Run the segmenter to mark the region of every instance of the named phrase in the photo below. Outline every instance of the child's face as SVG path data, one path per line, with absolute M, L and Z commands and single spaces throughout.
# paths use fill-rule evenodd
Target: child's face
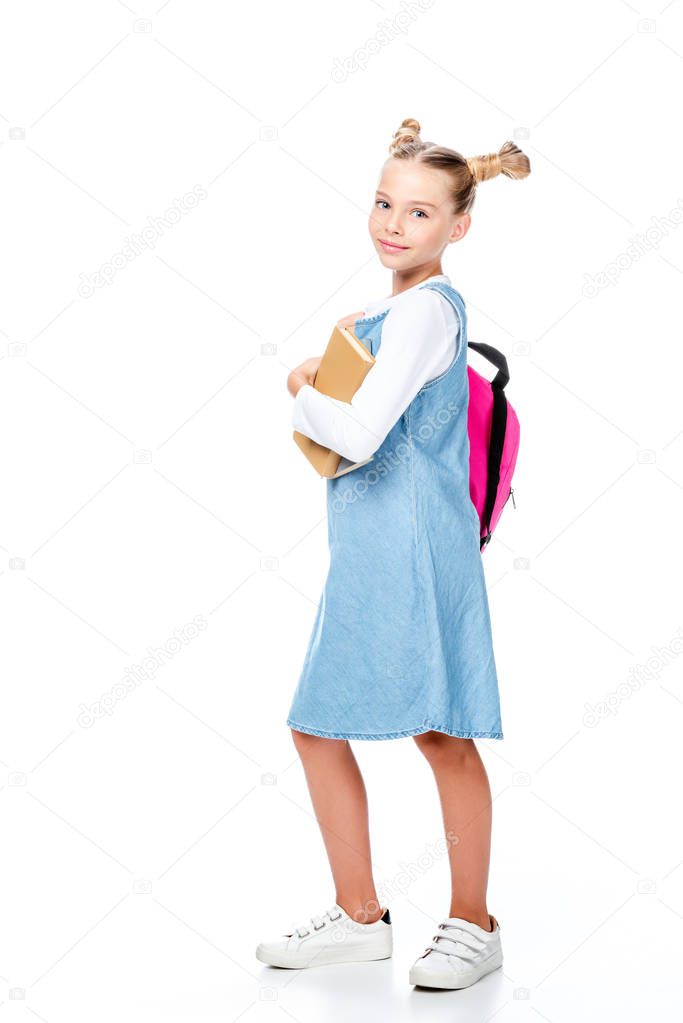
M 448 176 L 440 170 L 427 168 L 415 161 L 390 158 L 383 167 L 369 219 L 369 232 L 383 265 L 394 270 L 402 271 L 438 262 L 447 244 L 461 239 L 467 232 L 471 219 L 469 214 L 454 215 L 448 193 Z M 394 243 L 395 249 L 382 244 L 385 240 Z

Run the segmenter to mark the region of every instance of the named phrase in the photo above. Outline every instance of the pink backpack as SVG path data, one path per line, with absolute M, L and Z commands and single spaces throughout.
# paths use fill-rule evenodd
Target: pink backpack
M 511 482 L 518 453 L 520 429 L 517 415 L 505 396 L 504 389 L 510 379 L 506 357 L 493 346 L 483 343 L 468 342 L 468 346 L 482 355 L 496 367 L 498 372 L 491 382 L 468 365 L 467 370 L 469 387 L 468 428 L 470 447 L 470 495 L 480 517 L 480 549 L 482 554 L 510 496 L 516 508 Z

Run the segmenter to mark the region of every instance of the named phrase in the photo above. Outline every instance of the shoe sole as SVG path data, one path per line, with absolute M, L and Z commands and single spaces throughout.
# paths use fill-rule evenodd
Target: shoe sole
M 409 983 L 415 985 L 426 987 L 444 989 L 460 989 L 470 986 L 487 974 L 502 966 L 502 951 L 496 951 L 486 961 L 465 977 L 455 975 L 451 976 L 445 975 L 443 971 L 431 971 L 427 967 L 415 966 L 411 967 L 409 975 Z
M 336 952 L 333 956 L 329 950 L 323 949 L 304 960 L 295 954 L 291 955 L 284 954 L 268 953 L 261 944 L 256 947 L 256 958 L 264 964 L 282 968 L 295 969 L 302 969 L 317 966 L 377 961 L 390 958 L 393 950 L 385 951 L 379 954 L 367 954 L 350 952 L 345 955 Z

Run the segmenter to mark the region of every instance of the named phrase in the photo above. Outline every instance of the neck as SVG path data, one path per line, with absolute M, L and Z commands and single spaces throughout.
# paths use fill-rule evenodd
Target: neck
M 435 275 L 439 275 L 444 274 L 439 260 L 431 266 L 424 266 L 410 269 L 405 271 L 399 270 L 392 271 L 392 296 L 396 296 L 407 289 L 414 286 Z

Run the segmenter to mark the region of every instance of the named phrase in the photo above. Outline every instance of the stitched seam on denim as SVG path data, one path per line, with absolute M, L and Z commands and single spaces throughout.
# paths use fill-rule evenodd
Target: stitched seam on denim
M 411 402 L 406 411 L 406 426 L 409 443 L 410 459 L 410 489 L 411 511 L 413 524 L 414 562 L 420 594 L 420 600 L 422 611 L 424 635 L 429 637 L 429 629 L 427 620 L 426 601 L 426 590 L 422 573 L 417 521 L 417 497 L 414 468 L 412 426 L 413 403 Z M 431 635 L 428 642 L 431 648 Z
M 432 730 L 442 732 L 453 737 L 504 739 L 504 732 L 480 731 L 465 729 L 449 729 L 445 726 L 427 720 L 421 725 L 415 728 L 386 733 L 332 732 L 311 728 L 298 723 L 288 718 L 286 722 L 290 728 L 323 737 L 342 739 L 385 739 L 405 737 L 423 733 Z
M 361 323 L 372 323 L 386 316 L 390 310 L 386 309 L 381 312 L 369 317 L 362 317 L 358 318 L 354 321 L 354 325 Z

